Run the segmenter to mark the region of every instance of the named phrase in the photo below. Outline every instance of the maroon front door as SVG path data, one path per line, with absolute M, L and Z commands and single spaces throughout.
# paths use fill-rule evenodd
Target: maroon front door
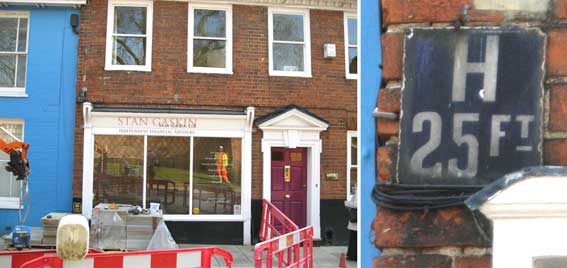
M 271 166 L 271 202 L 300 227 L 306 227 L 307 173 L 306 148 L 289 149 L 285 148 L 272 148 L 271 157 L 272 155 Z

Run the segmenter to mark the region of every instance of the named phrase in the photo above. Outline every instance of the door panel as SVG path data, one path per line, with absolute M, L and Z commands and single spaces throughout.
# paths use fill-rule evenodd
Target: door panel
M 293 166 L 291 168 L 291 178 L 289 190 L 294 191 L 302 191 L 304 187 L 305 181 L 303 178 L 303 167 Z
M 296 201 L 291 201 L 289 204 L 288 210 L 289 216 L 292 220 L 294 219 L 298 219 L 305 218 L 306 215 L 304 215 L 305 211 L 304 205 L 306 204 L 304 202 Z M 294 220 L 295 223 L 299 225 L 301 224 L 306 225 L 303 223 L 301 223 Z
M 272 148 L 272 156 L 277 156 L 271 163 L 271 195 L 272 203 L 277 207 L 300 227 L 306 226 L 307 188 L 307 150 L 304 148 L 293 149 L 281 148 Z M 289 177 L 286 181 L 286 166 L 289 173 Z
M 284 191 L 284 170 L 283 166 L 275 166 L 277 167 L 272 166 L 271 170 L 272 178 L 272 191 Z

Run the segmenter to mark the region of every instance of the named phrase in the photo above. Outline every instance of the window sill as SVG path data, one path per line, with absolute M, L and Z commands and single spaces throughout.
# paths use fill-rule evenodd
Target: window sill
M 25 88 L 8 88 L 0 87 L 0 97 L 6 97 L 23 98 L 28 97 L 28 96 L 25 91 Z
M 13 210 L 19 209 L 19 198 L 13 197 L 0 197 L 0 209 L 15 209 Z
M 115 65 L 107 65 L 104 70 L 107 71 L 120 71 L 139 72 L 151 72 L 151 66 L 141 66 L 125 65 L 121 66 Z
M 232 70 L 225 69 L 207 68 L 189 68 L 187 72 L 189 73 L 206 74 L 216 74 L 229 75 L 233 75 L 233 74 Z
M 290 77 L 311 78 L 312 78 L 312 75 L 310 73 L 302 72 L 286 72 L 274 71 L 270 71 L 269 74 L 269 76 Z

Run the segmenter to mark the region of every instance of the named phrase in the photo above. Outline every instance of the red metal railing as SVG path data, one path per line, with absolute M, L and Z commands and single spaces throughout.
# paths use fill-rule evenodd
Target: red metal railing
M 177 268 L 194 267 L 211 268 L 211 263 L 213 255 L 217 255 L 223 258 L 227 268 L 232 268 L 233 257 L 231 253 L 223 249 L 215 247 L 201 247 L 199 248 L 192 248 L 165 250 L 137 251 L 131 252 L 95 253 L 88 254 L 84 259 L 77 261 L 66 261 L 56 256 L 44 256 L 36 258 L 23 264 L 18 268 L 62 268 L 72 264 L 72 267 L 97 268 Z
M 297 225 L 282 212 L 270 202 L 264 199 L 262 205 L 262 214 L 260 226 L 260 232 L 259 236 L 260 240 L 265 241 L 273 238 L 299 229 Z
M 19 268 L 23 264 L 34 259 L 45 256 L 52 256 L 56 255 L 56 249 L 48 249 L 46 250 L 33 250 L 11 251 L 0 251 L 0 268 Z M 101 251 L 94 249 L 90 249 L 88 253 L 101 253 Z
M 290 268 L 297 268 L 301 267 L 306 268 L 313 268 L 313 226 L 309 226 L 298 230 L 294 231 L 272 239 L 256 244 L 254 250 L 255 268 L 261 268 L 263 267 L 272 268 L 273 262 L 277 261 L 277 267 L 281 268 L 285 267 Z M 264 260 L 264 254 L 266 255 Z
M 270 202 L 264 199 L 262 207 L 262 214 L 259 238 L 264 241 L 255 246 L 254 250 L 255 268 L 267 267 L 272 268 L 272 264 L 276 259 L 279 267 L 302 267 L 309 268 L 313 267 L 313 227 L 311 226 L 301 229 L 290 219 L 282 212 Z

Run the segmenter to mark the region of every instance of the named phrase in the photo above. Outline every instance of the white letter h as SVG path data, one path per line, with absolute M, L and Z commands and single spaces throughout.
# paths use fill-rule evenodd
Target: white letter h
M 453 85 L 452 102 L 461 102 L 465 101 L 466 84 L 467 73 L 482 73 L 484 76 L 483 86 L 484 88 L 482 96 L 484 102 L 494 102 L 496 97 L 496 92 L 499 50 L 499 36 L 495 35 L 490 35 L 486 37 L 486 43 L 483 49 L 485 53 L 485 62 L 468 62 L 469 42 L 469 36 L 463 36 L 458 38 L 456 46 L 453 80 Z

